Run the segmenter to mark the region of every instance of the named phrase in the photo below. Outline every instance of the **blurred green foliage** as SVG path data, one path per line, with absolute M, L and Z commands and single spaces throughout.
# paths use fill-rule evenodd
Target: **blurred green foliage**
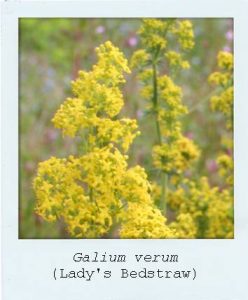
M 80 141 L 75 141 L 68 138 L 63 139 L 62 134 L 52 126 L 51 120 L 58 107 L 70 94 L 70 82 L 77 76 L 78 70 L 83 69 L 89 70 L 96 59 L 94 49 L 100 44 L 108 40 L 121 49 L 129 59 L 140 44 L 136 32 L 140 25 L 140 19 L 38 19 L 22 18 L 19 23 L 20 79 L 20 129 L 20 169 L 19 230 L 20 238 L 68 238 L 62 222 L 56 226 L 43 221 L 34 212 L 35 199 L 32 187 L 32 181 L 36 173 L 38 163 L 52 156 L 62 157 L 80 151 Z M 183 120 L 186 135 L 192 138 L 202 148 L 202 156 L 195 171 L 202 175 L 208 176 L 212 184 L 219 184 L 216 167 L 215 159 L 221 149 L 220 139 L 226 133 L 223 117 L 219 114 L 211 112 L 209 105 L 209 98 L 213 91 L 207 80 L 209 74 L 216 70 L 216 56 L 219 50 L 233 51 L 233 26 L 232 19 L 209 19 L 192 19 L 195 35 L 195 48 L 189 54 L 188 60 L 191 64 L 191 69 L 182 72 L 176 76 L 176 83 L 182 86 L 184 93 L 184 102 L 189 108 L 190 112 Z M 142 134 L 135 141 L 130 151 L 130 165 L 138 163 L 147 168 L 149 176 L 153 177 L 153 168 L 151 164 L 151 150 L 154 140 L 154 124 L 146 114 L 146 105 L 139 94 L 139 84 L 134 71 L 127 79 L 127 83 L 123 88 L 124 95 L 126 100 L 123 114 L 131 118 L 137 118 Z

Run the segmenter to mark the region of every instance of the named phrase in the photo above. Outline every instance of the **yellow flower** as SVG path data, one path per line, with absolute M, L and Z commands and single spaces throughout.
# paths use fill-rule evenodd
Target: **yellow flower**
M 206 177 L 202 177 L 198 180 L 192 181 L 185 179 L 182 183 L 182 187 L 175 191 L 170 191 L 169 198 L 169 204 L 171 208 L 176 209 L 177 215 L 179 216 L 183 214 L 189 214 L 193 221 L 188 221 L 190 225 L 188 229 L 186 224 L 184 222 L 180 225 L 181 220 L 177 218 L 177 222 L 170 225 L 177 230 L 179 237 L 184 238 L 188 235 L 186 230 L 196 228 L 197 230 L 195 234 L 197 238 L 231 238 L 233 235 L 233 196 L 231 191 L 225 190 L 221 191 L 216 187 L 211 188 Z M 193 225 L 194 222 L 195 227 Z
M 227 117 L 231 117 L 232 116 L 233 108 L 233 87 L 231 86 L 226 89 L 217 96 L 215 96 L 211 97 L 210 102 L 211 100 L 211 108 L 215 111 L 220 111 L 226 115 Z
M 218 66 L 223 69 L 225 69 L 229 71 L 232 71 L 233 69 L 233 55 L 231 53 L 223 51 L 220 51 L 218 55 Z
M 233 56 L 231 53 L 220 51 L 217 58 L 218 66 L 221 70 L 220 72 L 216 72 L 212 73 L 209 77 L 209 81 L 217 85 L 220 90 L 215 95 L 211 97 L 210 102 L 211 107 L 213 111 L 219 111 L 225 116 L 226 120 L 226 126 L 229 131 L 233 129 L 233 103 L 234 99 L 233 78 Z M 228 189 L 231 191 L 233 190 L 233 169 L 234 167 L 233 158 L 231 155 L 227 155 L 226 151 L 232 152 L 233 146 L 233 141 L 228 137 L 222 138 L 222 143 L 225 153 L 220 154 L 217 158 L 217 162 L 219 169 L 219 175 L 224 179 Z
M 220 176 L 225 178 L 227 184 L 233 186 L 233 175 L 234 165 L 233 158 L 229 155 L 225 154 L 221 154 L 217 159 L 217 163 L 219 168 L 219 172 Z
M 219 111 L 223 113 L 226 117 L 226 122 L 227 128 L 232 128 L 233 108 L 233 97 L 234 92 L 233 85 L 233 56 L 231 53 L 220 51 L 217 58 L 219 68 L 222 70 L 218 72 L 213 72 L 209 77 L 209 82 L 216 85 L 220 91 L 216 92 L 215 96 L 212 96 L 210 100 L 211 104 L 211 108 L 215 111 Z
M 183 69 L 187 69 L 190 68 L 190 65 L 188 61 L 182 59 L 182 55 L 179 53 L 175 51 L 168 51 L 165 55 L 165 56 L 168 60 L 170 66 L 175 67 L 179 67 Z
M 150 58 L 150 56 L 144 49 L 140 49 L 140 50 L 135 51 L 131 59 L 131 66 L 132 68 L 141 67 L 145 66 Z
M 166 144 L 158 145 L 154 146 L 153 151 L 153 161 L 155 167 L 162 170 L 167 173 L 172 174 L 180 174 L 188 168 L 192 162 L 198 158 L 200 153 L 198 148 L 192 141 L 185 137 L 181 137 L 181 138 L 170 144 Z
M 194 47 L 194 34 L 192 24 L 189 20 L 184 20 L 177 23 L 178 26 L 175 26 L 173 32 L 178 36 L 178 40 L 182 48 L 186 50 L 191 49 Z
M 170 228 L 176 230 L 177 234 L 178 234 L 178 238 L 191 239 L 196 238 L 197 231 L 197 227 L 195 223 L 193 218 L 192 218 L 191 214 L 187 213 L 182 213 L 177 216 L 176 221 L 175 221 L 170 224 Z
M 170 25 L 167 21 L 156 19 L 144 19 L 141 27 L 139 31 L 138 32 L 141 37 L 141 40 L 148 52 L 153 51 L 157 49 L 162 49 L 166 48 L 167 42 L 167 41 L 164 36 Z
M 56 127 L 62 129 L 63 134 L 73 137 L 76 135 L 84 135 L 88 132 L 88 143 L 91 148 L 95 146 L 105 146 L 110 143 L 120 144 L 125 151 L 127 151 L 134 138 L 138 135 L 136 120 L 125 119 L 119 120 L 111 120 L 111 118 L 116 117 L 119 113 L 123 106 L 123 96 L 120 90 L 119 86 L 124 80 L 123 72 L 129 73 L 130 71 L 127 65 L 127 61 L 123 54 L 109 42 L 107 42 L 96 49 L 98 57 L 98 61 L 91 72 L 79 71 L 79 78 L 72 82 L 72 92 L 76 98 L 68 98 L 61 106 L 55 115 L 52 121 Z
M 37 175 L 33 182 L 37 200 L 36 212 L 46 220 L 52 222 L 59 219 L 63 219 L 71 236 L 78 238 L 98 238 L 106 236 L 115 230 L 121 228 L 120 234 L 122 238 L 129 237 L 137 238 L 146 237 L 152 237 L 156 238 L 172 236 L 175 232 L 166 226 L 166 220 L 151 200 L 150 187 L 145 170 L 139 166 L 128 168 L 127 159 L 129 158 L 120 151 L 126 152 L 134 139 L 139 133 L 136 120 L 126 118 L 116 119 L 123 105 L 123 98 L 119 85 L 124 82 L 123 72 L 129 73 L 126 59 L 120 51 L 109 42 L 107 42 L 96 49 L 98 61 L 90 72 L 80 71 L 79 78 L 72 82 L 72 91 L 75 98 L 68 98 L 60 107 L 53 119 L 54 125 L 62 130 L 63 134 L 72 136 L 79 135 L 84 137 L 84 151 L 79 157 L 71 156 L 61 159 L 53 157 L 46 161 L 39 164 Z
M 124 221 L 120 231 L 120 236 L 123 238 L 176 238 L 176 233 L 174 229 L 170 229 L 166 224 L 166 219 L 161 213 L 159 209 L 154 206 L 145 204 L 141 206 L 134 204 L 130 204 L 129 208 L 125 214 L 126 218 L 124 218 Z

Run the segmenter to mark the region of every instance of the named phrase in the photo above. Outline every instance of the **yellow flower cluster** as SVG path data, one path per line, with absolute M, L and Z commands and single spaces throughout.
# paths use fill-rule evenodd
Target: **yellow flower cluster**
M 179 67 L 183 69 L 187 69 L 190 68 L 190 65 L 188 61 L 183 59 L 181 54 L 179 52 L 173 51 L 168 51 L 165 55 L 165 56 L 168 60 L 170 67 Z
M 175 174 L 180 174 L 184 171 L 190 167 L 191 163 L 199 157 L 199 149 L 192 141 L 185 137 L 180 137 L 180 138 L 169 144 L 156 145 L 153 149 L 153 159 L 155 167 L 162 170 L 168 174 L 172 175 Z
M 212 96 L 210 100 L 212 109 L 220 112 L 225 116 L 226 120 L 227 129 L 230 131 L 229 134 L 232 135 L 233 120 L 233 102 L 234 98 L 233 81 L 233 55 L 228 52 L 220 51 L 217 57 L 217 61 L 218 65 L 221 71 L 212 73 L 209 77 L 210 83 L 214 83 L 221 91 L 217 91 L 217 95 Z M 232 140 L 230 138 L 226 138 L 222 140 L 222 144 L 224 149 L 224 153 L 221 153 L 217 159 L 217 163 L 219 168 L 219 172 L 220 176 L 224 178 L 228 188 L 232 190 L 233 182 L 233 171 L 234 167 L 232 154 L 233 146 Z M 222 77 L 226 79 L 218 79 Z
M 142 42 L 145 46 L 145 48 L 149 51 L 153 51 L 158 49 L 162 49 L 166 48 L 167 42 L 168 41 L 164 38 L 167 32 L 170 28 L 172 23 L 170 22 L 172 21 L 164 21 L 157 19 L 144 19 L 141 27 L 139 31 L 138 32 L 141 38 Z
M 176 117 L 181 114 L 183 114 L 187 112 L 187 108 L 182 104 L 182 89 L 174 83 L 172 79 L 168 76 L 166 75 L 162 75 L 157 79 L 158 83 L 158 92 L 161 99 L 163 101 L 162 106 L 162 108 L 164 104 L 168 110 L 173 111 L 173 115 Z
M 233 96 L 233 87 L 231 86 L 229 87 L 217 96 L 213 96 L 211 99 L 211 106 L 214 111 L 221 111 L 228 117 L 230 117 L 232 114 Z
M 190 165 L 199 155 L 199 149 L 192 141 L 183 136 L 179 117 L 187 113 L 187 108 L 182 103 L 182 89 L 174 83 L 170 76 L 158 73 L 158 64 L 166 58 L 171 68 L 189 68 L 189 63 L 183 59 L 183 54 L 169 49 L 170 45 L 168 42 L 172 36 L 176 39 L 181 46 L 183 50 L 192 48 L 194 44 L 193 39 L 194 36 L 191 22 L 186 20 L 181 20 L 145 19 L 139 32 L 144 49 L 137 50 L 132 57 L 132 67 L 139 67 L 139 77 L 143 83 L 141 94 L 145 99 L 149 101 L 149 106 L 151 110 L 155 115 L 157 124 L 159 143 L 153 147 L 153 154 L 154 166 L 159 169 L 168 174 L 180 174 L 187 169 Z M 153 43 L 156 38 L 161 43 Z
M 211 108 L 215 111 L 219 111 L 223 113 L 226 117 L 227 121 L 227 127 L 232 129 L 233 107 L 233 92 L 234 94 L 233 87 L 233 55 L 228 52 L 220 51 L 217 58 L 218 66 L 220 69 L 220 71 L 212 73 L 209 77 L 209 82 L 213 84 L 219 88 L 219 92 L 210 99 L 211 103 Z
M 174 28 L 173 27 L 173 32 L 178 36 L 178 40 L 183 50 L 189 50 L 193 48 L 194 46 L 194 34 L 192 24 L 189 20 L 185 20 L 178 22 Z
M 176 69 L 180 68 L 184 69 L 188 69 L 190 66 L 189 62 L 183 58 L 184 52 L 179 53 L 178 51 L 170 50 L 171 39 L 172 41 L 176 40 L 181 47 L 183 51 L 189 50 L 193 48 L 194 44 L 194 35 L 191 21 L 186 20 L 172 19 L 144 19 L 141 27 L 138 32 L 141 38 L 142 44 L 144 48 L 136 51 L 133 55 L 131 61 L 131 68 L 142 68 L 150 64 L 154 57 L 157 61 L 166 59 L 170 67 Z
M 150 196 L 150 186 L 144 169 L 139 166 L 128 168 L 127 160 L 128 156 L 122 154 L 119 148 L 126 152 L 135 137 L 138 133 L 136 120 L 116 118 L 123 105 L 123 99 L 119 86 L 124 80 L 123 72 L 129 72 L 125 56 L 108 41 L 97 49 L 98 62 L 90 72 L 80 71 L 79 78 L 72 83 L 72 90 L 75 97 L 67 99 L 61 106 L 53 118 L 54 125 L 58 128 L 62 129 L 63 133 L 73 137 L 77 134 L 83 136 L 86 146 L 83 154 L 77 157 L 71 156 L 62 159 L 53 157 L 39 164 L 38 172 L 33 184 L 37 199 L 36 212 L 47 221 L 55 221 L 63 218 L 70 236 L 78 238 L 98 238 L 107 236 L 118 230 L 120 238 L 159 238 L 172 237 L 174 233 L 166 224 L 166 219 L 156 207 Z
M 218 86 L 223 87 L 227 86 L 231 81 L 231 74 L 228 72 L 213 72 L 209 77 L 209 82 Z
M 233 71 L 233 57 L 232 53 L 226 52 L 224 51 L 220 51 L 218 55 L 218 64 L 219 68 L 230 71 Z
M 176 238 L 177 234 L 175 229 L 165 225 L 166 219 L 162 214 L 160 210 L 154 206 L 145 204 L 141 205 L 135 203 L 131 203 L 125 215 L 124 222 L 119 235 L 123 238 Z
M 145 49 L 141 49 L 136 51 L 135 52 L 131 58 L 131 62 L 130 64 L 132 68 L 136 68 L 138 67 L 145 66 L 149 60 L 150 58 L 150 56 Z
M 160 100 L 159 105 L 157 108 L 157 118 L 161 128 L 161 132 L 165 141 L 174 141 L 177 139 L 181 139 L 182 133 L 181 124 L 179 121 L 179 117 L 187 113 L 188 111 L 186 106 L 182 104 L 182 91 L 180 87 L 176 85 L 170 77 L 166 75 L 162 75 L 157 78 L 157 83 L 158 97 Z
M 180 45 L 184 50 L 191 49 L 194 47 L 194 35 L 193 31 L 192 24 L 189 20 L 163 19 L 144 19 L 141 27 L 138 32 L 141 37 L 142 42 L 147 50 L 154 50 L 163 49 L 167 47 L 168 43 L 168 33 L 173 33 L 177 39 Z
M 136 120 L 125 119 L 117 120 L 112 120 L 120 111 L 123 106 L 123 96 L 118 85 L 126 81 L 122 73 L 130 73 L 126 59 L 119 49 L 115 47 L 109 41 L 96 49 L 98 57 L 98 63 L 92 67 L 92 71 L 88 72 L 82 71 L 79 72 L 79 78 L 72 83 L 72 90 L 75 98 L 68 98 L 61 106 L 55 115 L 52 121 L 56 127 L 62 129 L 64 135 L 68 135 L 73 137 L 77 134 L 80 135 L 85 131 L 90 132 L 88 142 L 90 147 L 99 146 L 104 146 L 111 142 L 121 145 L 126 152 L 133 140 L 138 135 Z
M 233 206 L 232 197 L 229 192 L 225 190 L 221 191 L 216 187 L 211 187 L 208 182 L 207 178 L 203 177 L 196 181 L 184 180 L 180 188 L 175 191 L 168 192 L 168 202 L 171 208 L 176 211 L 179 216 L 182 214 L 189 214 L 192 218 L 197 230 L 195 237 L 200 238 L 231 238 L 233 235 Z M 190 221 L 188 221 L 188 226 L 190 226 Z M 177 234 L 180 234 L 179 230 Z
M 191 239 L 192 239 L 196 237 L 197 229 L 196 225 L 192 216 L 188 213 L 181 213 L 177 215 L 176 221 L 175 221 L 170 224 L 170 228 L 176 230 L 177 234 L 178 234 L 178 238 Z
M 219 156 L 218 155 L 217 162 L 219 169 L 219 173 L 221 177 L 225 178 L 226 183 L 231 186 L 233 185 L 233 174 L 234 166 L 233 159 L 230 155 L 226 154 L 223 154 Z
M 158 172 L 158 181 L 151 184 L 151 192 L 153 201 L 165 216 L 167 212 L 165 203 L 167 203 L 171 211 L 174 211 L 174 220 L 169 224 L 169 228 L 176 231 L 176 237 L 181 238 L 231 238 L 233 234 L 233 210 L 232 191 L 210 186 L 208 179 L 203 177 L 195 180 L 183 179 L 183 174 L 200 155 L 200 151 L 193 141 L 183 136 L 180 117 L 187 113 L 187 108 L 182 102 L 182 89 L 175 84 L 170 75 L 177 69 L 189 69 L 189 64 L 184 58 L 184 51 L 192 49 L 194 45 L 194 36 L 191 22 L 187 20 L 172 20 L 168 21 L 150 19 L 144 21 L 139 32 L 144 49 L 139 50 L 133 55 L 132 66 L 138 68 L 139 72 L 138 78 L 144 83 L 140 94 L 149 102 L 149 107 L 155 118 L 158 139 L 157 144 L 153 147 L 152 156 L 154 165 Z M 218 65 L 222 72 L 214 72 L 208 80 L 224 89 L 221 93 L 212 97 L 212 109 L 222 111 L 226 116 L 230 116 L 233 95 L 232 78 L 232 70 L 233 66 L 232 56 L 222 52 L 218 54 Z M 220 173 L 226 178 L 226 182 L 231 183 L 230 171 L 233 167 L 231 157 L 226 155 L 219 157 Z M 161 63 L 167 60 L 167 69 L 168 75 L 161 73 Z M 175 49 L 170 49 L 176 40 L 180 46 Z
M 220 175 L 225 179 L 226 188 L 211 187 L 206 177 L 202 177 L 198 180 L 190 180 L 186 179 L 175 183 L 176 187 L 169 190 L 167 197 L 168 203 L 170 207 L 176 214 L 176 220 L 170 224 L 170 227 L 176 229 L 178 235 L 182 237 L 211 238 L 233 238 L 233 187 L 233 160 L 230 152 L 233 146 L 230 138 L 223 139 L 223 147 L 229 151 L 220 155 L 217 159 Z M 227 117 L 232 116 L 233 94 L 233 73 L 233 58 L 231 53 L 220 52 L 218 55 L 218 66 L 221 70 L 210 75 L 209 82 L 216 84 L 220 90 L 219 93 L 211 98 L 211 106 L 213 110 L 222 112 Z M 191 231 L 191 235 L 187 234 Z

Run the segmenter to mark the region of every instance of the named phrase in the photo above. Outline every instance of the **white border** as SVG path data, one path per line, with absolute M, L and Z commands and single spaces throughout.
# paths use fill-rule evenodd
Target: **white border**
M 154 299 L 227 300 L 248 300 L 248 293 L 246 288 L 248 264 L 248 199 L 247 182 L 248 158 L 248 98 L 247 77 L 248 65 L 247 61 L 248 45 L 247 33 L 248 23 L 247 13 L 248 9 L 247 1 L 214 0 L 205 1 L 195 0 L 182 1 L 169 0 L 165 1 L 131 1 L 35 2 L 2 2 L 2 39 L 3 43 L 2 54 L 2 157 L 2 216 L 3 300 L 23 299 L 28 300 L 54 299 L 67 300 L 95 299 L 108 300 Z M 234 132 L 235 156 L 235 240 L 18 240 L 18 17 L 150 17 L 234 17 L 235 57 L 235 104 L 234 111 L 235 119 Z M 96 250 L 102 252 L 126 253 L 131 256 L 135 253 L 175 253 L 179 255 L 180 261 L 178 268 L 195 267 L 198 275 L 196 281 L 156 280 L 121 280 L 117 277 L 110 280 L 98 280 L 87 283 L 79 280 L 71 281 L 53 281 L 52 270 L 55 266 L 63 267 L 80 268 L 70 259 L 75 252 L 91 252 Z M 140 268 L 132 260 L 125 266 L 129 268 Z M 117 272 L 120 266 L 106 264 L 113 272 Z M 166 268 L 166 265 L 145 266 Z M 96 266 L 89 265 L 85 267 L 92 268 Z

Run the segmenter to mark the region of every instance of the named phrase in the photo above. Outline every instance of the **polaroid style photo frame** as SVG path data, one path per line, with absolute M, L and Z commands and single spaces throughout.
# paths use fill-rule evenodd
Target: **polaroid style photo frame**
M 245 38 L 247 25 L 247 2 L 205 1 L 201 3 L 191 0 L 187 4 L 173 1 L 54 1 L 40 2 L 30 1 L 1 3 L 2 63 L 1 73 L 2 101 L 2 183 L 1 222 L 2 242 L 2 299 L 103 299 L 197 299 L 246 300 L 248 233 L 246 177 L 247 163 L 247 115 L 248 111 L 246 81 L 248 43 Z

